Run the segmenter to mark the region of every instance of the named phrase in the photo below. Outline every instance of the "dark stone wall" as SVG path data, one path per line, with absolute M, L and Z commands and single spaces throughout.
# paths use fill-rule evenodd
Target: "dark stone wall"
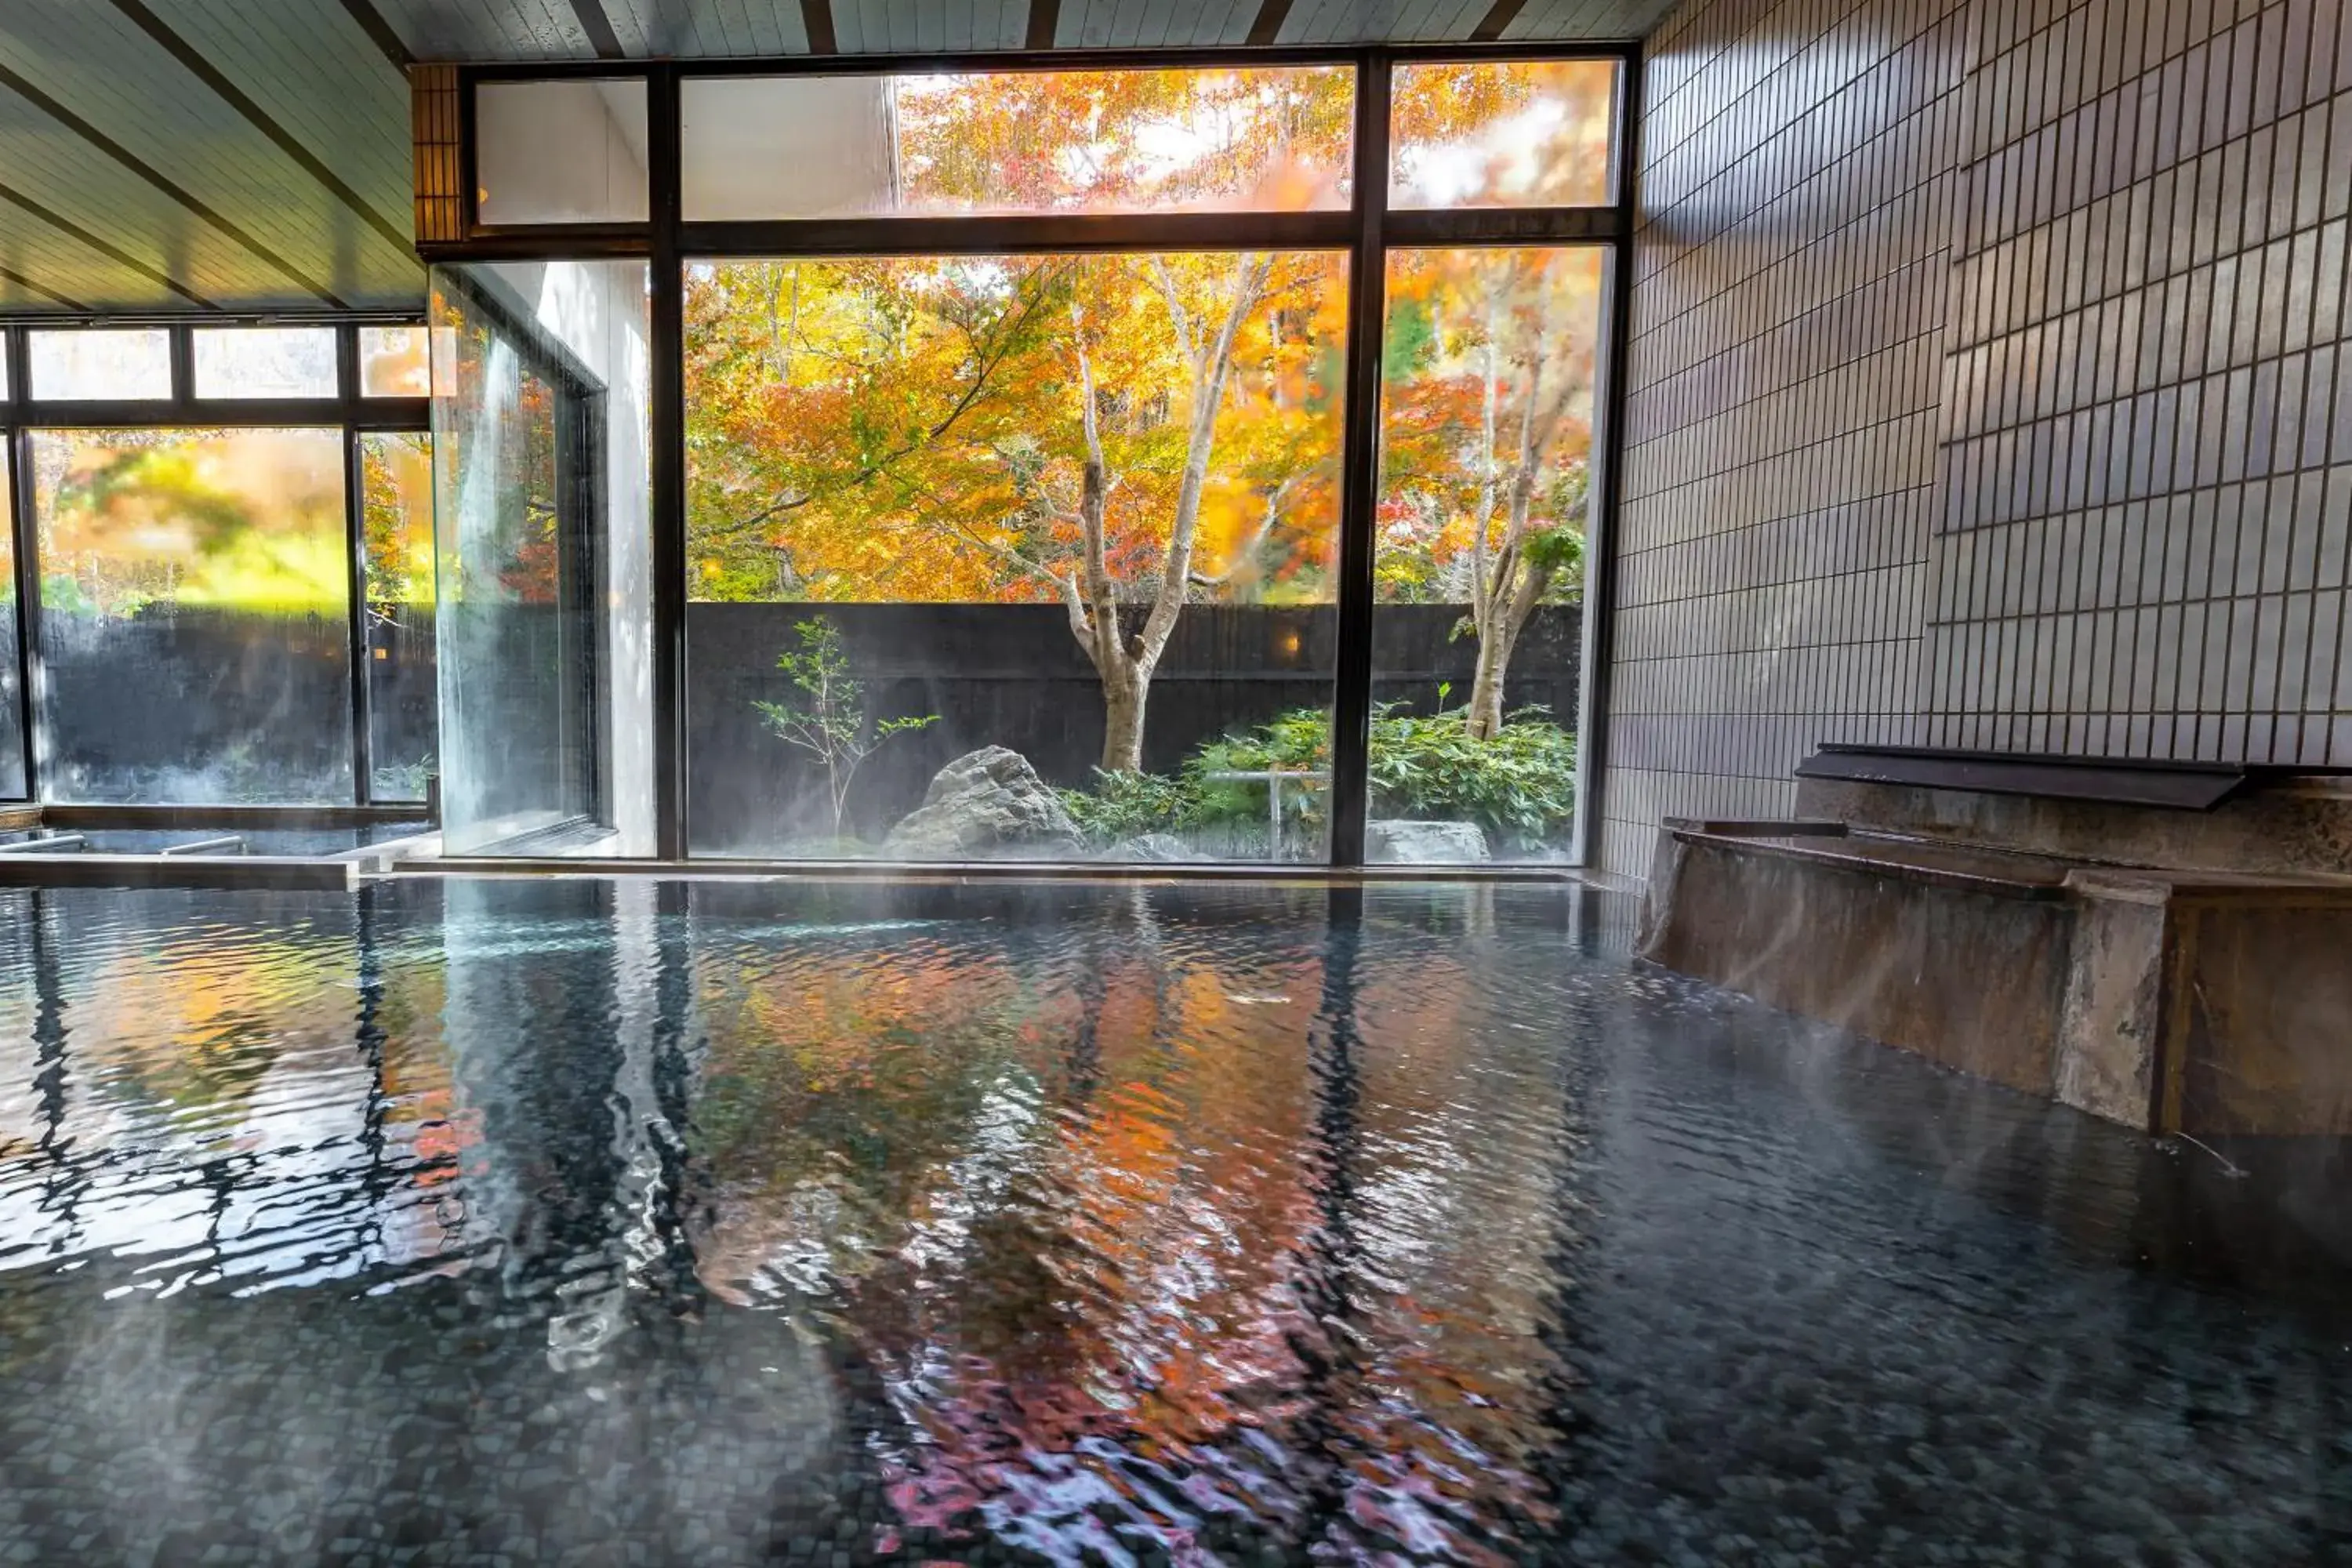
M 348 631 L 341 618 L 317 615 L 270 616 L 158 604 L 131 616 L 105 617 L 47 610 L 40 619 L 50 795 L 66 800 L 348 802 L 352 795 Z M 436 667 L 430 618 L 418 616 L 404 626 L 373 626 L 369 664 L 374 742 L 380 762 L 412 763 L 434 754 L 436 722 Z
M 1098 682 L 1055 605 L 694 604 L 688 608 L 688 826 L 693 847 L 714 852 L 831 828 L 823 784 L 809 763 L 765 729 L 751 703 L 788 691 L 776 656 L 798 646 L 795 625 L 820 613 L 841 629 L 845 653 L 877 718 L 937 714 L 933 726 L 893 739 L 861 771 L 847 825 L 865 837 L 877 836 L 919 803 L 930 777 L 944 762 L 987 743 L 1022 752 L 1050 783 L 1083 784 L 1099 757 L 1104 728 Z M 1186 609 L 1152 686 L 1147 718 L 1145 765 L 1154 772 L 1173 771 L 1204 742 L 1301 707 L 1328 706 L 1336 652 L 1337 609 L 1198 605 Z M 1385 606 L 1375 622 L 1376 700 L 1430 709 L 1442 681 L 1453 683 L 1452 704 L 1467 700 L 1475 641 L 1450 637 L 1463 606 Z M 1513 708 L 1541 704 L 1570 723 L 1577 707 L 1580 610 L 1559 605 L 1540 610 L 1521 637 L 1507 694 Z
M 348 801 L 352 794 L 348 631 L 343 620 L 316 615 L 265 616 L 163 605 L 121 618 L 46 611 L 38 623 L 46 690 L 47 793 L 59 799 L 188 802 L 228 800 Z

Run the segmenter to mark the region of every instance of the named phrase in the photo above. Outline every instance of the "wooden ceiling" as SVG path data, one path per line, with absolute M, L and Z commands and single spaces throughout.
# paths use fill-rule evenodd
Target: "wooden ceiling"
M 410 247 L 406 64 L 438 59 L 512 61 L 794 55 L 861 52 L 1501 39 L 1604 40 L 1643 36 L 1672 0 L 6 0 L 0 7 L 0 315 L 229 314 L 418 308 L 425 275 Z

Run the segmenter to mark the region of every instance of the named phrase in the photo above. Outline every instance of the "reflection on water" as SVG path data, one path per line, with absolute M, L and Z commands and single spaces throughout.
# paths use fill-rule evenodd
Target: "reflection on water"
M 2251 1176 L 1626 965 L 1612 902 L 1547 890 L 624 886 L 584 882 L 378 886 L 357 895 L 12 892 L 0 914 L 0 1548 L 47 1561 L 1907 1561 L 2323 1560 L 2352 1550 L 2351 1322 L 2329 1152 L 2238 1151 Z

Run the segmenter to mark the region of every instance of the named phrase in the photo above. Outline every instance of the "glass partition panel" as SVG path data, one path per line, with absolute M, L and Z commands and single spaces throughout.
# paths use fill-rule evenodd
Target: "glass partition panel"
M 698 854 L 911 859 L 1318 859 L 1326 853 L 1346 266 L 1338 254 L 1258 253 L 891 258 L 693 264 L 688 274 L 688 841 Z
M 29 396 L 47 400 L 166 400 L 173 395 L 168 331 L 156 329 L 32 331 L 27 335 Z
M 18 638 L 21 635 L 15 571 L 14 529 L 9 526 L 14 503 L 13 444 L 0 430 L 0 798 L 21 799 L 26 795 L 26 752 L 19 678 Z
M 362 327 L 358 334 L 361 394 L 366 397 L 423 397 L 430 395 L 431 385 L 427 333 L 424 326 Z
M 1596 364 L 1606 258 L 1600 247 L 1401 249 L 1389 257 L 1374 651 L 1375 716 L 1370 744 L 1368 860 L 1441 862 L 1565 858 L 1572 847 Z
M 641 79 L 483 82 L 475 89 L 477 216 L 487 226 L 644 222 L 648 216 L 646 89 Z
M 40 587 L 41 721 L 48 744 L 42 795 L 57 801 L 212 804 L 234 802 L 348 803 L 352 795 L 343 438 L 339 428 L 43 430 L 30 434 Z
M 436 681 L 434 633 L 435 580 L 430 437 L 422 433 L 368 433 L 358 435 L 362 491 L 372 797 L 380 801 L 423 800 L 435 767 L 436 745 Z
M 201 329 L 192 331 L 194 395 L 200 399 L 331 398 L 336 395 L 338 378 L 336 332 L 331 328 Z
M 885 76 L 694 78 L 682 84 L 683 208 L 688 220 L 777 219 L 886 215 L 1119 213 L 1194 210 L 1305 211 L 1347 205 L 1354 73 L 1336 67 L 1030 71 Z
M 1391 203 L 1403 209 L 1602 205 L 1612 200 L 1612 140 L 1618 66 L 1611 59 L 1400 63 L 1393 72 Z
M 445 844 L 457 854 L 651 853 L 651 589 L 648 518 L 646 268 L 643 263 L 557 261 L 436 268 L 431 284 L 435 352 L 433 419 L 441 777 Z

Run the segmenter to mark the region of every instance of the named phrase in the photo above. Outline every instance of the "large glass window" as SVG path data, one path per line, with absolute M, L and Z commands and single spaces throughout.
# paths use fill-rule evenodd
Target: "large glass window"
M 430 437 L 424 433 L 368 433 L 358 436 L 365 592 L 365 649 L 373 799 L 385 802 L 424 800 L 436 755 L 436 670 L 435 659 L 435 575 Z
M 1432 208 L 1600 205 L 1612 200 L 1614 113 L 1619 66 L 1612 60 L 1400 63 L 1392 80 L 1392 155 L 1389 199 L 1398 208 Z
M 476 217 L 491 226 L 625 221 L 684 253 L 682 311 L 684 498 L 680 623 L 629 598 L 651 548 L 646 481 L 642 340 L 618 361 L 582 350 L 563 314 L 644 309 L 645 268 L 582 261 L 469 264 L 438 274 L 432 354 L 445 801 L 453 847 L 526 853 L 623 833 L 610 803 L 652 777 L 621 733 L 673 720 L 683 795 L 662 843 L 699 855 L 799 858 L 1315 861 L 1338 849 L 1381 862 L 1560 861 L 1576 853 L 1597 383 L 1609 258 L 1628 220 L 1616 153 L 1625 57 L 1546 60 L 1340 51 L 1271 63 L 814 74 L 683 69 L 677 82 L 678 213 L 646 202 L 649 77 L 475 85 Z M 1349 342 L 1350 266 L 1377 268 L 1382 327 L 1378 342 Z M 361 339 L 367 390 L 419 385 L 414 357 Z M 1389 108 L 1386 168 L 1356 146 L 1362 82 Z M 1343 485 L 1343 388 L 1381 395 L 1354 434 Z M 1352 722 L 1370 698 L 1369 753 L 1331 726 L 1335 694 Z M 646 675 L 683 650 L 677 716 Z
M 556 261 L 437 268 L 433 276 L 434 351 L 449 361 L 435 367 L 433 409 L 443 832 L 452 853 L 650 853 L 653 848 L 647 405 L 650 385 L 645 264 Z
M 1444 863 L 1566 858 L 1573 839 L 1586 545 L 1591 537 L 1591 460 L 1605 251 L 1590 247 L 1401 249 L 1389 257 L 1376 567 L 1375 678 L 1367 859 Z
M 691 79 L 682 87 L 683 203 L 689 220 L 972 214 L 1131 213 L 1183 210 L 1306 211 L 1346 205 L 1354 78 L 1345 67 L 1070 70 L 931 75 Z
M 41 602 L 42 721 L 50 748 L 41 784 L 43 797 L 59 801 L 215 804 L 227 802 L 335 803 L 352 800 L 347 553 L 342 434 L 334 428 L 37 430 L 30 435 Z
M 691 267 L 688 287 L 688 830 L 699 853 L 904 858 L 1319 859 L 1325 852 L 1346 262 L 1333 253 L 1245 253 L 739 261 Z

